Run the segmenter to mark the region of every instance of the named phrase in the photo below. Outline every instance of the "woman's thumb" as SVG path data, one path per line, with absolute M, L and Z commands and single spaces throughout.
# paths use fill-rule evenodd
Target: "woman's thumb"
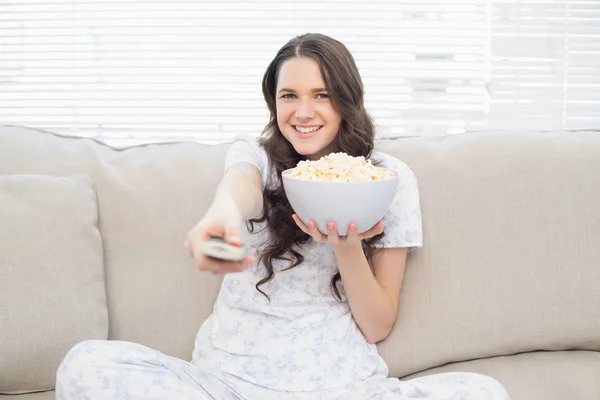
M 225 230 L 225 240 L 229 243 L 238 245 L 242 244 L 240 228 L 236 226 L 227 226 Z

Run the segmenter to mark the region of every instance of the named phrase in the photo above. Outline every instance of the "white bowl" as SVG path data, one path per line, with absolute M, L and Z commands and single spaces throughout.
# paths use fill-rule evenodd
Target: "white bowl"
M 346 182 L 307 180 L 291 176 L 288 170 L 282 172 L 282 181 L 287 198 L 294 211 L 306 225 L 310 219 L 316 222 L 318 230 L 323 234 L 327 233 L 326 225 L 327 221 L 334 221 L 339 236 L 345 236 L 350 222 L 356 223 L 358 227 L 358 233 L 366 232 L 381 220 L 391 205 L 399 185 L 399 177 L 395 171 L 393 177 L 375 181 L 357 182 Z

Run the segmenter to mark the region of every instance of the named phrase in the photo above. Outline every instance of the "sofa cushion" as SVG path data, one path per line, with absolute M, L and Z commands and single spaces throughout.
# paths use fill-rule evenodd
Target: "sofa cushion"
M 96 195 L 91 179 L 85 176 L 60 177 L 37 175 L 0 175 L 0 289 L 0 389 L 0 393 L 22 393 L 54 389 L 56 368 L 71 347 L 84 339 L 107 339 L 108 322 L 101 236 L 99 232 Z
M 54 390 L 49 391 L 28 394 L 12 395 L 5 395 L 2 400 L 56 400 L 56 395 Z
M 426 375 L 449 372 L 472 372 L 484 374 L 493 377 L 504 385 L 512 400 L 596 400 L 600 398 L 600 352 L 588 351 L 560 351 L 556 352 L 534 352 L 451 364 L 441 367 L 432 369 L 403 378 L 403 380 Z
M 388 362 L 392 376 L 403 376 L 447 363 L 541 350 L 600 350 L 600 159 L 600 132 L 571 131 L 545 132 L 519 131 L 486 131 L 436 138 L 415 137 L 388 142 L 385 149 L 411 166 L 419 181 L 424 230 L 423 247 L 410 253 L 399 305 L 398 321 L 389 337 L 379 344 L 380 353 Z

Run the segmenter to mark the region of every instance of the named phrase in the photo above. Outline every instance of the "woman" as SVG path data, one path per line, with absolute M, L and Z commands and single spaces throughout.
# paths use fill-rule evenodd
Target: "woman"
M 321 34 L 306 34 L 293 39 L 280 49 L 263 77 L 263 92 L 271 117 L 260 139 L 239 137 L 226 155 L 224 177 L 218 186 L 213 203 L 199 223 L 189 232 L 185 247 L 201 270 L 225 275 L 214 309 L 197 334 L 191 364 L 135 343 L 111 341 L 86 341 L 72 348 L 59 369 L 57 379 L 57 399 L 109 398 L 148 399 L 321 399 L 325 400 L 352 399 L 449 399 L 508 400 L 508 394 L 498 382 L 484 375 L 461 373 L 440 374 L 406 381 L 388 377 L 387 365 L 377 352 L 375 343 L 385 338 L 395 324 L 407 253 L 412 248 L 421 246 L 422 234 L 417 180 L 408 166 L 389 155 L 374 151 L 374 125 L 364 106 L 363 85 L 352 55 L 342 43 Z M 350 223 L 347 236 L 339 237 L 334 224 L 328 224 L 326 235 L 319 232 L 312 220 L 306 226 L 291 209 L 281 183 L 281 171 L 295 166 L 301 160 L 315 160 L 334 151 L 369 159 L 400 174 L 400 185 L 392 205 L 382 220 L 366 232 L 359 234 L 355 225 Z M 240 263 L 219 261 L 203 255 L 200 244 L 214 235 L 234 244 L 246 244 L 250 254 Z

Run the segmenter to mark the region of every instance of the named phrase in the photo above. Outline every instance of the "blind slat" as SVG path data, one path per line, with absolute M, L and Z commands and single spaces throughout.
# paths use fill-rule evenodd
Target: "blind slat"
M 352 51 L 364 81 L 366 106 L 376 119 L 379 135 L 458 133 L 466 130 L 503 127 L 559 129 L 600 126 L 600 1 L 545 0 L 480 0 L 411 2 L 354 0 L 293 2 L 284 0 L 254 1 L 159 1 L 42 0 L 38 1 L 4 1 L 0 6 L 0 123 L 27 124 L 73 134 L 103 137 L 120 143 L 143 140 L 169 140 L 174 134 L 215 143 L 239 133 L 259 134 L 269 118 L 260 87 L 263 71 L 279 47 L 288 39 L 300 33 L 316 30 L 340 39 Z

